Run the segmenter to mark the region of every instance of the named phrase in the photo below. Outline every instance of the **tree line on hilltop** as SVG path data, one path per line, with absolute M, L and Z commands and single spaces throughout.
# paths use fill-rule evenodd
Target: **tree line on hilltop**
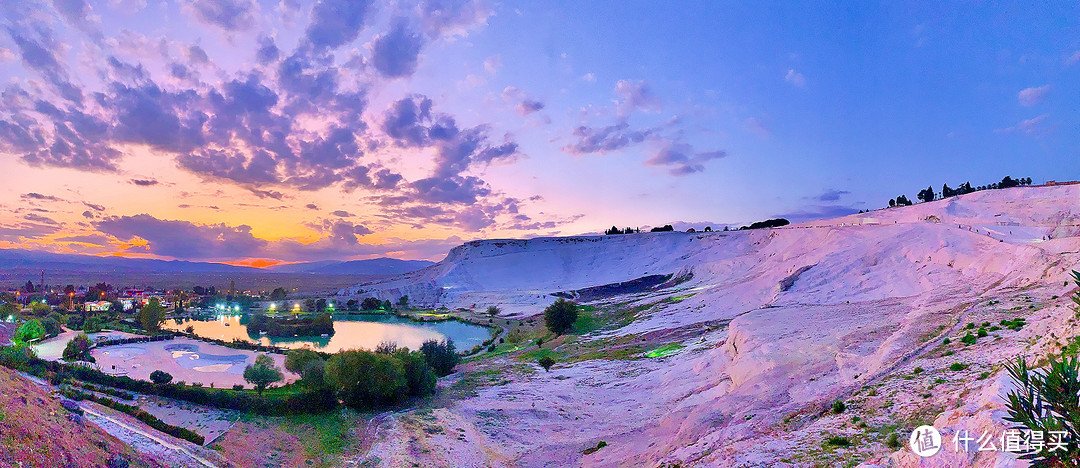
M 1005 176 L 1000 182 L 974 187 L 968 182 L 961 184 L 955 189 L 949 187 L 947 183 L 943 185 L 940 193 L 936 192 L 932 185 L 918 192 L 917 199 L 923 202 L 927 202 L 950 197 L 984 190 L 999 189 L 1029 185 L 1033 182 L 1030 177 L 1014 179 L 1009 176 Z M 904 206 L 908 206 L 913 204 L 904 194 L 889 200 L 889 207 Z
M 755 222 L 747 226 L 738 227 L 738 230 L 759 229 L 784 226 L 791 223 L 785 218 L 776 218 Z M 634 228 L 628 227 L 621 229 L 616 226 L 612 226 L 611 228 L 604 231 L 604 235 L 611 235 L 634 234 L 641 232 L 640 228 Z M 647 232 L 671 232 L 675 231 L 674 227 L 670 224 L 652 228 Z M 707 225 L 701 232 L 712 232 L 713 228 Z M 695 228 L 691 227 L 686 230 L 687 233 L 699 232 Z M 724 225 L 723 231 L 727 231 L 732 230 L 728 227 Z

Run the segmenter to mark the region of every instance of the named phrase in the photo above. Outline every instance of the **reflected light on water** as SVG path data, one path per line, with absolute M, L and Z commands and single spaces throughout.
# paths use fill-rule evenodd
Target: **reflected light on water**
M 249 334 L 246 325 L 247 320 L 241 316 L 220 314 L 215 317 L 202 320 L 167 320 L 164 328 L 182 331 L 190 325 L 196 335 L 227 341 L 239 340 L 294 349 L 308 346 L 321 351 L 331 353 L 346 349 L 374 349 L 379 343 L 387 341 L 416 350 L 425 341 L 452 338 L 458 350 L 468 349 L 491 337 L 487 328 L 455 321 L 431 322 L 418 322 L 395 316 L 363 316 L 335 317 L 334 325 L 335 335 L 328 337 L 269 337 Z

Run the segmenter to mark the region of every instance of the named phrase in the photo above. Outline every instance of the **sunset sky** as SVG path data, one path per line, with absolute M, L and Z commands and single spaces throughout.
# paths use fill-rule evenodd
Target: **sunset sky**
M 926 2 L 769 3 L 765 2 L 429 2 L 184 0 L 24 1 L 0 1 L 0 247 L 251 264 L 386 256 L 437 260 L 456 244 L 472 239 L 596 233 L 609 226 L 734 226 L 780 215 L 798 221 L 882 207 L 896 194 L 914 195 L 928 185 L 988 184 L 1008 175 L 1042 181 L 1080 178 L 1080 9 L 1074 1 L 1003 4 Z

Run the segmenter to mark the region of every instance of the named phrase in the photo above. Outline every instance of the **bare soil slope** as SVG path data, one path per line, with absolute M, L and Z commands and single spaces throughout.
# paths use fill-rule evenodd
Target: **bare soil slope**
M 162 466 L 136 453 L 128 446 L 60 406 L 56 400 L 37 385 L 23 378 L 13 371 L 0 367 L 0 467 L 28 466 L 41 467 L 108 467 L 110 461 L 128 460 L 134 466 Z

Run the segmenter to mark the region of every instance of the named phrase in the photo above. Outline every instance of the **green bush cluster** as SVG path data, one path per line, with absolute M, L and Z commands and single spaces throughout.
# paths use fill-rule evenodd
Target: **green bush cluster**
M 174 377 L 170 374 L 160 370 L 156 370 L 151 373 L 149 377 L 152 382 L 156 384 L 161 385 L 167 384 L 171 382 Z
M 325 384 L 349 407 L 365 410 L 402 401 L 408 397 L 429 395 L 434 392 L 437 378 L 421 352 L 411 352 L 407 349 L 400 349 L 391 354 L 386 354 L 362 350 L 343 351 L 332 356 L 325 363 Z
M 1026 324 L 1026 320 L 1022 317 L 1018 317 L 1011 320 L 1001 320 L 1000 325 L 1006 328 L 1008 328 L 1014 331 L 1018 331 L 1023 328 Z
M 42 338 L 46 335 L 46 331 L 40 320 L 36 319 L 31 319 L 21 325 L 16 331 L 12 339 L 14 342 L 18 343 L 23 342 L 23 343 Z
M 846 410 L 846 404 L 842 401 L 838 400 L 832 404 L 831 409 L 834 414 L 840 414 Z

